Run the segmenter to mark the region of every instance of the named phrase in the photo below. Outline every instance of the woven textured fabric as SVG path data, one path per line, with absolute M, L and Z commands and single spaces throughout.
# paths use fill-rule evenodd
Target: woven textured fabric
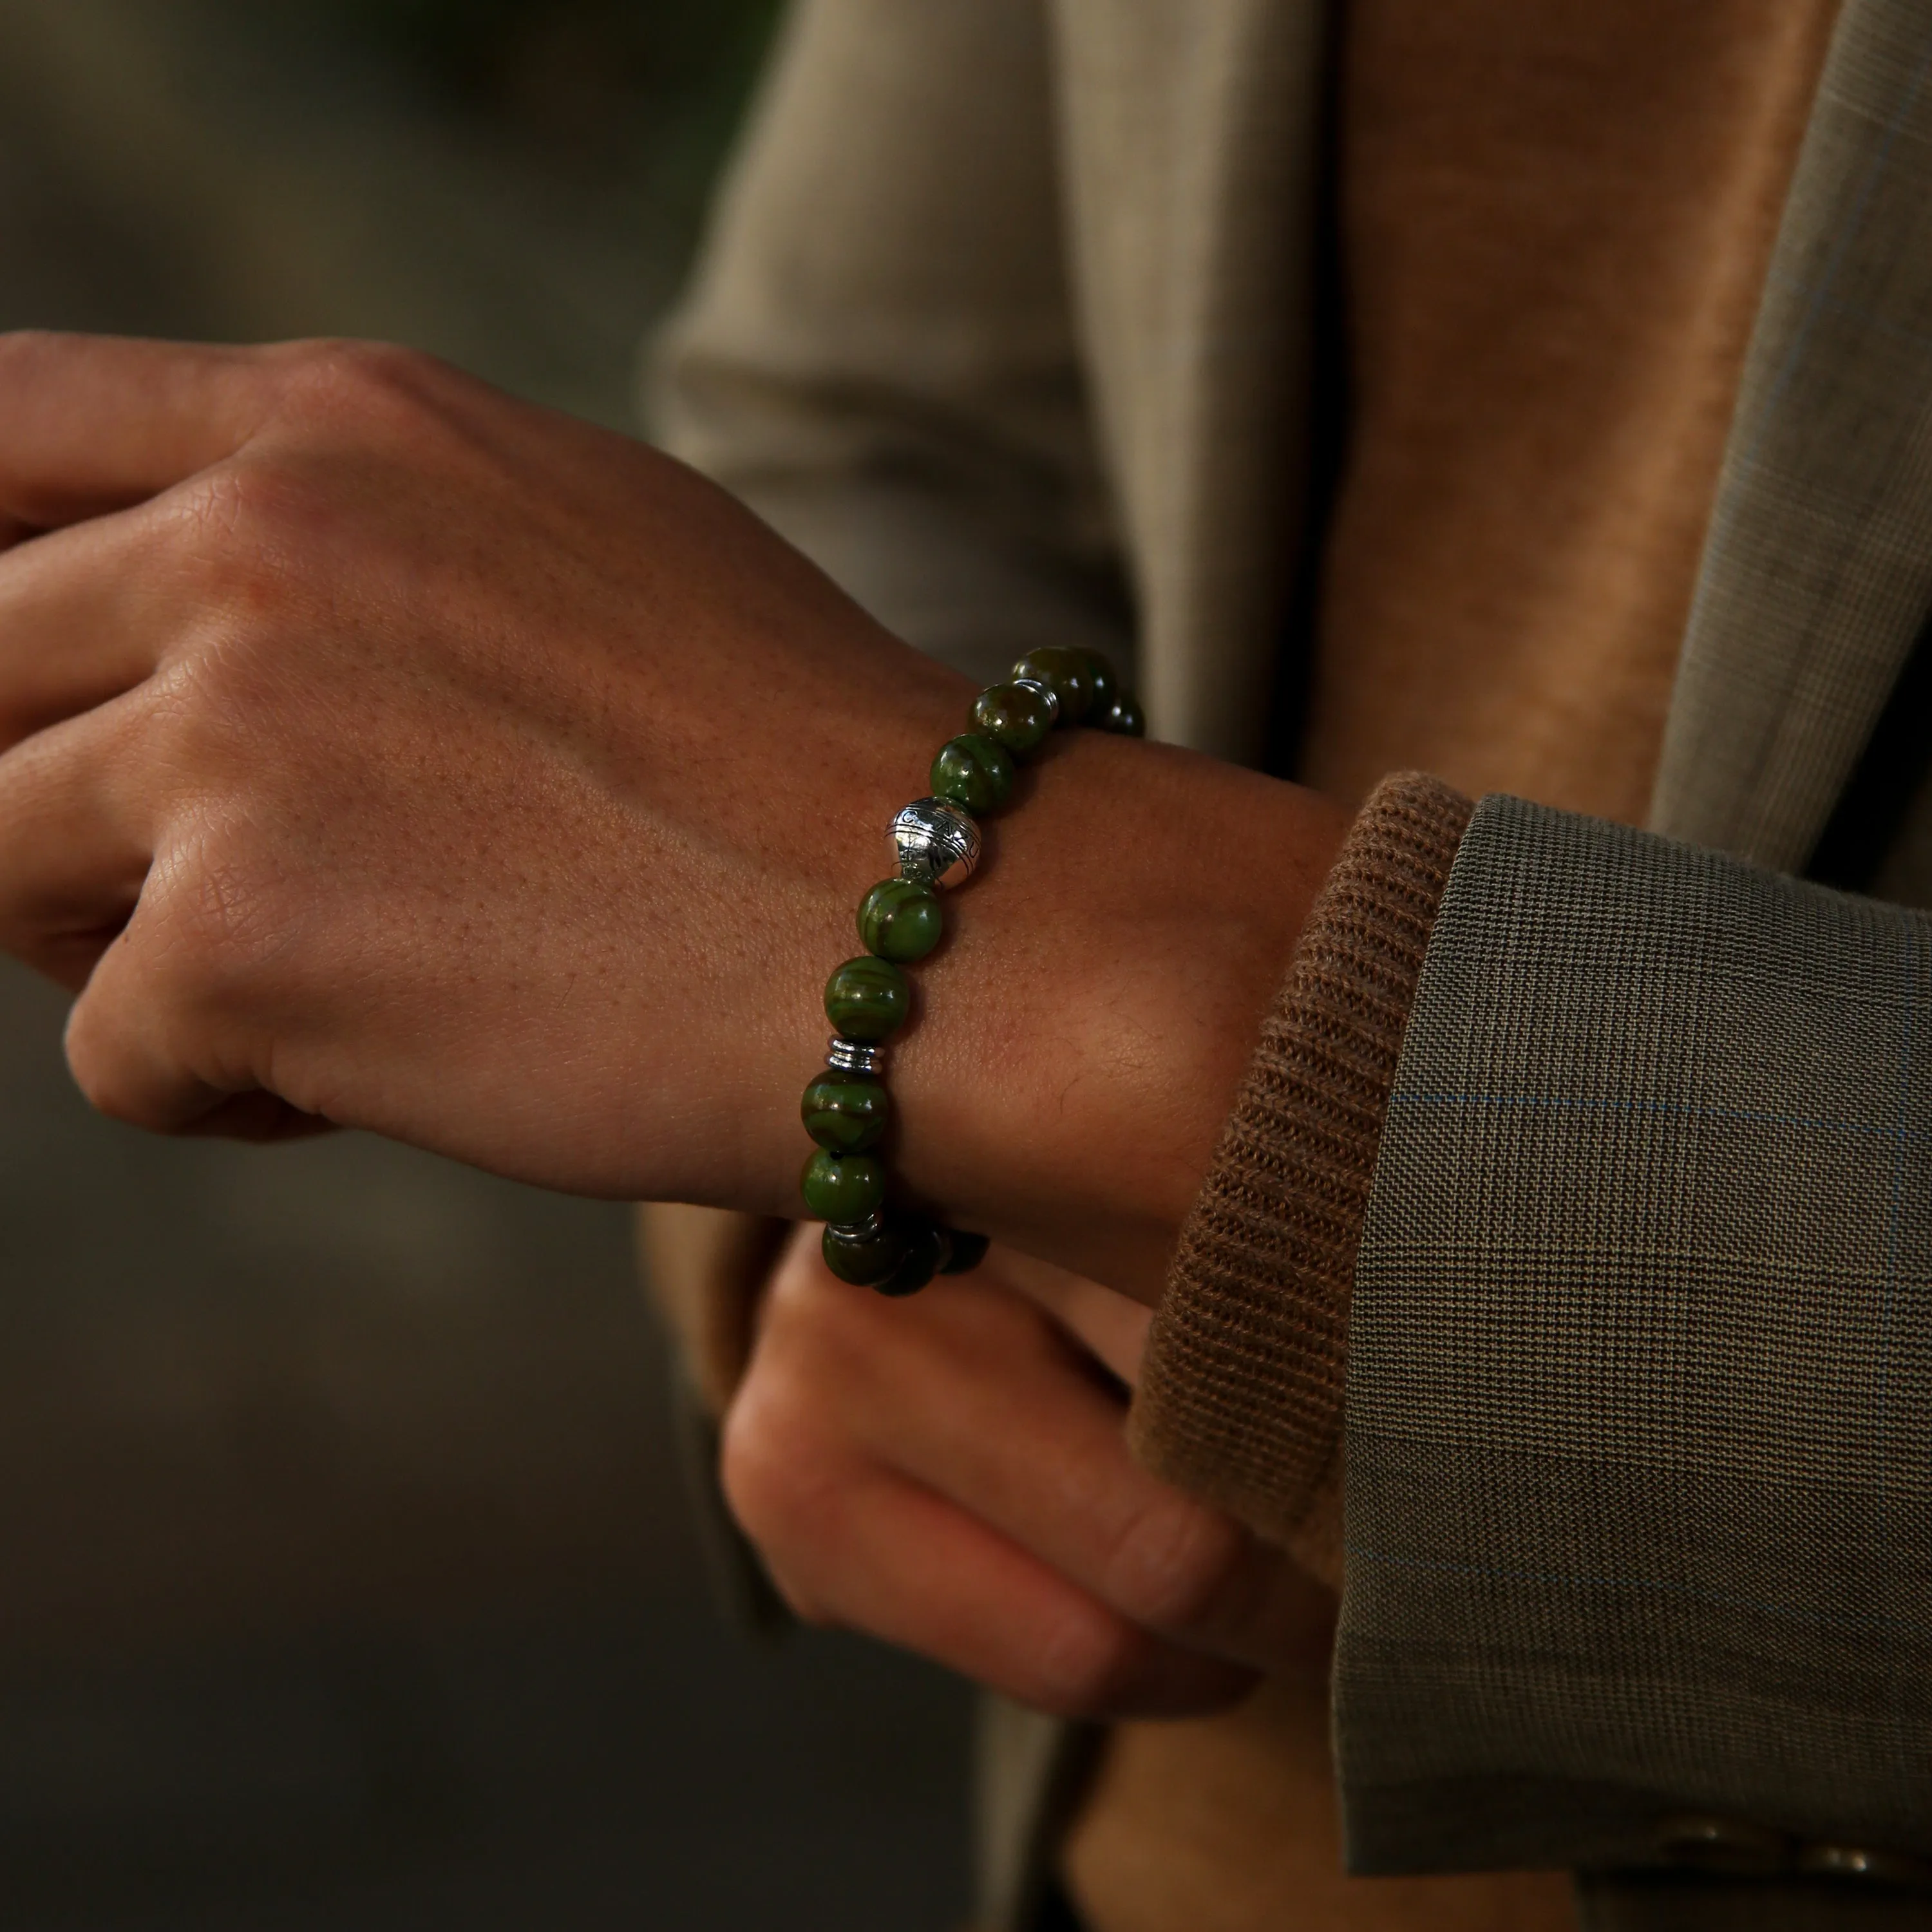
M 1786 870 L 1803 869 L 1856 764 L 1932 603 L 1932 388 L 1926 375 L 1932 307 L 1932 25 L 1922 0 L 1848 0 L 1843 6 L 1790 197 L 1745 371 L 1678 677 L 1649 820 L 1654 829 Z
M 1694 1810 L 1773 1824 L 1805 1838 L 1932 1851 L 1932 920 L 1625 829 L 1497 797 L 1480 805 L 1458 852 L 1406 1035 L 1355 1277 L 1346 1437 L 1347 1577 L 1337 1662 L 1337 1729 L 1352 1857 L 1360 1870 L 1644 1862 L 1665 1814 Z
M 1310 914 L 1199 1197 L 1187 1220 L 1149 1342 L 1130 1428 L 1136 1450 L 1156 1472 L 1227 1508 L 1339 1583 L 1338 1468 L 1351 1282 L 1388 1096 L 1431 927 L 1472 805 L 1436 779 L 1408 773 L 1384 781 L 1358 816 Z

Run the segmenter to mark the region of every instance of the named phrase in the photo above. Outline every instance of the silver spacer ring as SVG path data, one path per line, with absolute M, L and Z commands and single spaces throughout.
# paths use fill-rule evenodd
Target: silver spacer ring
M 874 1238 L 884 1232 L 886 1222 L 884 1209 L 876 1209 L 862 1221 L 853 1223 L 828 1223 L 832 1232 L 836 1236 L 854 1241 Z
M 883 1047 L 875 1043 L 855 1041 L 836 1036 L 828 1042 L 827 1066 L 832 1071 L 848 1074 L 878 1075 L 883 1070 L 884 1054 Z
M 1060 706 L 1057 692 L 1051 686 L 1040 680 L 1030 677 L 1016 677 L 1008 680 L 1015 688 L 1039 694 L 1047 702 L 1050 724 L 1058 724 Z

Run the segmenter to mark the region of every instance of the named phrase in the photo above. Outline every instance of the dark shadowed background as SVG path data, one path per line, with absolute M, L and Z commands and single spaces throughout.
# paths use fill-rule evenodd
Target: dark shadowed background
M 151 1141 L 92 1118 L 65 1080 L 58 996 L 0 966 L 0 1924 L 9 1928 L 598 1928 L 943 1932 L 964 1912 L 963 1691 L 906 1659 L 850 1641 L 815 1636 L 762 1650 L 715 1617 L 683 1518 L 662 1396 L 666 1365 L 638 1296 L 623 1210 L 539 1195 L 358 1137 L 267 1152 Z M 0 0 L 0 322 L 238 339 L 349 332 L 426 346 L 526 394 L 628 427 L 638 339 L 675 290 L 776 8 L 760 0 Z

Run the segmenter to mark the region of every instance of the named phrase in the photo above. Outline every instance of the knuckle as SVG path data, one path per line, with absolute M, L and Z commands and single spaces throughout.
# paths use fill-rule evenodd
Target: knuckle
M 340 682 L 332 686 L 328 653 L 296 622 L 266 570 L 213 564 L 199 573 L 221 584 L 220 604 L 210 598 L 196 626 L 167 650 L 130 704 L 128 727 L 148 768 L 168 776 L 188 812 L 182 826 L 206 860 L 231 860 L 264 842 L 247 832 L 249 812 L 280 812 L 272 801 L 298 802 L 332 748 L 319 721 L 341 727 L 341 713 L 329 718 L 320 705 L 341 703 Z
M 838 1555 L 836 1479 L 817 1433 L 785 1389 L 750 1380 L 727 1415 L 720 1445 L 719 1482 L 734 1518 L 760 1553 L 772 1582 L 794 1616 L 809 1627 L 832 1628 L 838 1622 L 831 1606 Z
M 772 1276 L 766 1293 L 764 1318 L 766 1330 L 785 1334 L 795 1326 L 811 1327 L 821 1305 L 833 1298 L 826 1295 L 825 1273 L 814 1264 L 808 1252 L 790 1252 Z
M 291 920 L 274 879 L 249 848 L 205 829 L 196 837 L 158 856 L 145 892 L 148 964 L 184 1011 L 236 1012 L 256 999 L 266 975 L 293 943 Z
M 350 338 L 321 338 L 296 346 L 293 352 L 296 368 L 305 380 L 322 388 L 335 387 L 358 393 L 407 386 L 417 373 L 433 365 L 433 358 L 424 352 L 397 344 Z
M 1036 1679 L 1025 1690 L 1027 1701 L 1059 1716 L 1071 1718 L 1102 1718 L 1131 1707 L 1148 1672 L 1150 1647 L 1144 1637 L 1126 1622 L 1090 1605 L 1070 1605 L 1040 1636 L 1034 1654 Z
M 1238 1524 L 1176 1491 L 1166 1491 L 1147 1500 L 1124 1521 L 1107 1553 L 1104 1594 L 1128 1616 L 1150 1628 L 1180 1635 L 1219 1628 L 1233 1613 L 1246 1577 L 1249 1540 Z
M 454 371 L 427 352 L 392 344 L 334 338 L 302 343 L 291 350 L 283 396 L 285 411 L 306 422 L 322 426 L 361 428 L 404 416 L 417 416 L 431 407 L 454 380 Z
M 825 1466 L 830 1460 L 812 1390 L 802 1378 L 755 1363 L 725 1418 L 720 1444 L 720 1478 L 726 1499 L 740 1526 L 761 1547 L 791 1543 L 823 1526 L 832 1490 Z
M 785 1432 L 782 1420 L 755 1379 L 742 1387 L 727 1413 L 718 1445 L 718 1476 L 724 1496 L 734 1519 L 752 1539 L 763 1544 L 768 1532 L 783 1516 L 778 1496 L 784 1484 L 784 1460 L 777 1444 Z
M 788 1604 L 803 1622 L 829 1628 L 841 1622 L 833 1607 L 845 1592 L 841 1570 L 853 1528 L 854 1494 L 862 1486 L 868 1460 L 853 1429 L 854 1404 L 863 1374 L 855 1374 L 854 1350 L 862 1348 L 869 1310 L 841 1284 L 809 1267 L 781 1266 L 766 1291 L 754 1352 L 721 1428 L 718 1479 L 733 1516 L 760 1552 Z
M 854 1288 L 832 1276 L 813 1255 L 793 1258 L 776 1272 L 767 1291 L 760 1319 L 760 1351 L 786 1361 L 796 1373 L 826 1380 L 856 1376 L 898 1339 L 889 1317 L 904 1312 L 868 1290 Z
M 280 600 L 288 580 L 328 533 L 333 518 L 330 505 L 316 485 L 292 465 L 257 452 L 216 466 L 183 485 L 166 500 L 166 509 L 195 578 L 203 607 L 227 620 L 259 613 Z
M 828 1630 L 846 1628 L 844 1622 L 807 1582 L 788 1568 L 766 1560 L 766 1574 L 793 1618 L 808 1629 Z
M 82 1095 L 96 1111 L 109 1118 L 137 1126 L 146 1124 L 147 1109 L 145 1087 L 126 1052 L 106 1029 L 97 1022 L 93 1007 L 84 999 L 70 1013 L 63 1042 L 70 1076 Z

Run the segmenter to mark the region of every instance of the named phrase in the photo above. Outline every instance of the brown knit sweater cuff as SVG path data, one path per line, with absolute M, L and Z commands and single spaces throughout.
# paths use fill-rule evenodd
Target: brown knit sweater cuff
M 1130 1426 L 1136 1452 L 1154 1472 L 1231 1511 L 1339 1587 L 1340 1578 L 1340 1451 L 1348 1312 L 1355 1262 L 1399 1052 L 1433 922 L 1473 804 L 1429 776 L 1402 773 L 1383 781 L 1354 823 L 1306 922 L 1199 1196 L 1190 1214 L 1150 1338 Z

